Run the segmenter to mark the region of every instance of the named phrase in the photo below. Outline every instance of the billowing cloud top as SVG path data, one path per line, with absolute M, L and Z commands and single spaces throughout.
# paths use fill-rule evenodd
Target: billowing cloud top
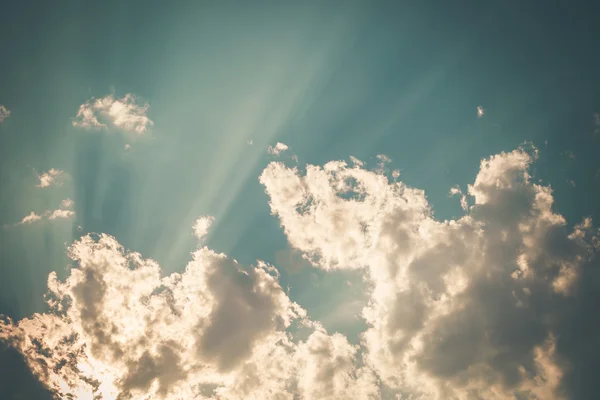
M 148 128 L 154 124 L 146 115 L 150 104 L 146 103 L 141 105 L 137 104 L 135 96 L 131 94 L 126 94 L 123 98 L 119 99 L 115 98 L 111 95 L 98 99 L 93 98 L 81 105 L 77 114 L 72 122 L 73 126 L 88 129 L 106 128 L 112 126 L 123 130 L 141 135 L 147 132 Z
M 483 399 L 574 399 L 575 374 L 582 374 L 583 366 L 592 365 L 596 355 L 572 351 L 576 337 L 578 346 L 594 348 L 596 335 L 574 337 L 572 325 L 583 322 L 581 309 L 600 301 L 590 285 L 598 281 L 596 251 L 598 239 L 589 218 L 569 229 L 564 218 L 552 210 L 553 197 L 550 188 L 533 183 L 527 171 L 536 158 L 536 151 L 520 149 L 482 160 L 477 178 L 464 195 L 457 187 L 452 193 L 471 198 L 463 218 L 442 222 L 435 219 L 423 191 L 389 180 L 381 170 L 368 171 L 359 163 L 331 162 L 321 166 L 307 166 L 305 172 L 273 161 L 259 177 L 270 198 L 271 211 L 279 218 L 290 243 L 319 269 L 364 269 L 371 299 L 362 314 L 367 324 L 359 345 L 351 345 L 343 334 L 328 334 L 317 321 L 311 321 L 301 307 L 290 300 L 279 283 L 276 267 L 260 262 L 248 268 L 205 247 L 195 251 L 184 272 L 162 276 L 158 263 L 123 249 L 115 239 L 106 235 L 82 237 L 68 249 L 74 265 L 65 281 L 59 281 L 54 273 L 48 278 L 50 312 L 18 321 L 0 320 L 0 338 L 21 351 L 33 372 L 60 398 L 93 399 L 373 399 L 384 398 L 450 400 Z M 201 238 L 208 228 L 204 217 L 193 228 Z M 308 336 L 296 335 L 298 326 L 309 330 Z
M 0 104 L 0 123 L 1 123 L 7 118 L 11 115 L 11 113 L 5 106 Z

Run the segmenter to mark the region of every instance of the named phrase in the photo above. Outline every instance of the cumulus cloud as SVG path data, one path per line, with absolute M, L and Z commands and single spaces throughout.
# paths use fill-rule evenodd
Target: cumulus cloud
M 127 251 L 109 235 L 86 235 L 68 249 L 74 264 L 63 282 L 52 272 L 48 280 L 50 312 L 15 321 L 0 318 L 0 339 L 19 350 L 36 376 L 59 398 L 138 399 L 341 399 L 480 400 L 593 398 L 598 360 L 597 339 L 600 325 L 589 315 L 600 300 L 597 254 L 600 240 L 590 218 L 570 227 L 564 217 L 553 210 L 552 188 L 534 182 L 528 172 L 538 155 L 534 148 L 521 148 L 482 159 L 477 176 L 464 192 L 455 186 L 450 193 L 469 200 L 463 217 L 445 221 L 436 220 L 424 192 L 387 177 L 381 169 L 370 170 L 355 162 L 333 161 L 321 166 L 291 167 L 272 161 L 261 175 L 273 214 L 278 217 L 290 244 L 318 269 L 360 269 L 367 280 L 369 301 L 361 312 L 367 326 L 356 346 L 340 333 L 330 334 L 299 305 L 294 303 L 281 287 L 276 267 L 260 261 L 248 267 L 205 247 L 196 249 L 184 272 L 164 276 L 157 262 Z M 202 216 L 193 227 L 194 233 L 203 238 L 213 220 Z
M 259 177 L 269 196 L 272 211 L 280 220 L 290 243 L 319 269 L 366 269 L 373 288 L 369 305 L 362 311 L 368 326 L 361 339 L 367 361 L 384 384 L 402 398 L 421 399 L 552 399 L 571 398 L 573 365 L 577 363 L 563 338 L 572 330 L 570 316 L 580 313 L 575 306 L 583 275 L 590 272 L 597 239 L 588 219 L 569 232 L 565 219 L 552 210 L 553 198 L 551 189 L 531 181 L 528 170 L 538 155 L 536 149 L 521 149 L 482 160 L 475 182 L 467 188 L 473 204 L 462 218 L 442 222 L 435 220 L 423 191 L 409 187 L 400 182 L 391 182 L 379 171 L 368 171 L 355 164 L 352 168 L 342 161 L 329 162 L 322 167 L 309 165 L 304 172 L 273 161 Z M 451 193 L 463 195 L 456 187 Z
M 11 113 L 5 106 L 0 104 L 0 123 L 1 123 L 7 118 L 11 115 Z
M 279 155 L 285 151 L 288 150 L 288 146 L 286 144 L 279 142 L 277 142 L 275 146 L 269 146 L 267 150 L 270 154 L 275 155 Z
M 63 170 L 53 168 L 48 171 L 38 175 L 39 182 L 37 186 L 41 188 L 45 188 L 53 186 L 61 186 L 66 178 L 66 174 L 64 170 Z
M 149 107 L 149 103 L 139 104 L 133 94 L 127 94 L 122 98 L 118 99 L 111 95 L 98 99 L 93 98 L 81 105 L 76 116 L 72 122 L 73 126 L 85 129 L 94 129 L 107 128 L 111 126 L 130 132 L 141 135 L 147 132 L 148 128 L 153 125 L 153 121 L 148 118 L 147 113 Z
M 48 218 L 49 220 L 62 219 L 67 219 L 72 218 L 75 214 L 75 212 L 71 210 L 58 209 L 48 213 Z
M 341 334 L 330 335 L 306 318 L 306 311 L 289 299 L 279 284 L 277 269 L 260 261 L 255 267 L 245 267 L 223 254 L 219 254 L 205 247 L 195 251 L 184 272 L 163 276 L 157 263 L 134 252 L 128 252 L 112 237 L 105 235 L 88 235 L 75 242 L 68 252 L 74 263 L 67 279 L 60 282 L 54 272 L 48 278 L 48 303 L 52 311 L 15 322 L 7 318 L 0 318 L 0 339 L 19 350 L 36 376 L 59 398 L 93 399 L 292 399 L 299 394 L 308 399 L 335 399 L 355 393 L 365 394 L 364 398 L 377 398 L 378 390 L 375 378 L 369 368 L 361 365 L 357 351 Z M 295 341 L 287 330 L 293 322 L 313 330 L 306 341 Z

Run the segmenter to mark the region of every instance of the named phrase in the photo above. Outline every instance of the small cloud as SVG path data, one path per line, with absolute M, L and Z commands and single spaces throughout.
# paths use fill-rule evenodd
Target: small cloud
M 364 162 L 357 158 L 353 156 L 350 156 L 350 159 L 353 164 L 359 166 L 363 166 L 364 164 Z
M 38 215 L 34 212 L 32 211 L 31 213 L 23 218 L 19 224 L 30 224 L 34 222 L 38 221 L 42 219 L 42 216 Z
M 575 159 L 576 157 L 573 151 L 569 150 L 565 151 L 564 153 L 567 157 L 571 159 Z
M 49 220 L 62 219 L 68 219 L 74 216 L 75 212 L 71 210 L 67 210 L 57 209 L 48 214 L 48 218 Z
M 61 203 L 61 206 L 68 209 L 73 207 L 74 205 L 74 201 L 69 198 L 65 198 Z
M 63 183 L 64 179 L 66 176 L 65 171 L 58 169 L 53 168 L 48 171 L 38 175 L 39 183 L 36 187 L 45 188 L 55 185 L 60 187 Z
M 399 178 L 401 174 L 399 170 L 394 170 L 392 173 L 392 177 L 395 179 L 398 179 Z
M 571 180 L 567 180 L 567 182 L 570 186 L 575 187 L 576 185 L 574 181 L 575 180 L 569 179 Z
M 268 148 L 268 152 L 273 155 L 279 155 L 285 151 L 288 150 L 288 146 L 286 144 L 279 142 L 278 141 L 274 147 L 270 146 Z
M 485 114 L 485 109 L 480 105 L 478 105 L 476 109 L 477 111 L 477 117 L 480 118 L 484 116 Z
M 383 173 L 384 171 L 385 165 L 391 162 L 391 159 L 386 155 L 382 154 L 378 154 L 376 157 L 379 161 L 378 166 L 379 167 L 377 171 L 379 173 Z
M 210 216 L 200 216 L 196 221 L 193 226 L 194 234 L 200 241 L 204 240 L 211 226 L 214 221 L 214 217 Z
M 130 144 L 125 144 L 124 149 L 127 150 L 131 150 L 131 148 L 132 148 Z
M 140 135 L 144 134 L 153 123 L 146 115 L 149 107 L 149 103 L 137 104 L 134 94 L 126 94 L 123 98 L 117 99 L 110 95 L 103 98 L 97 99 L 92 98 L 80 106 L 77 115 L 72 122 L 72 126 L 87 129 L 94 129 L 107 128 L 110 124 L 125 131 Z
M 251 146 L 252 144 L 253 146 L 253 140 L 251 139 L 247 141 L 247 144 Z
M 1 123 L 7 118 L 11 115 L 11 113 L 4 105 L 0 105 L 0 123 Z
M 450 196 L 456 196 L 456 195 L 460 196 L 460 202 L 461 208 L 466 212 L 468 208 L 468 204 L 467 200 L 466 195 L 465 196 L 460 188 L 461 187 L 456 186 L 450 189 Z
M 593 117 L 594 133 L 598 134 L 599 132 L 600 134 L 600 113 L 597 112 L 593 114 Z

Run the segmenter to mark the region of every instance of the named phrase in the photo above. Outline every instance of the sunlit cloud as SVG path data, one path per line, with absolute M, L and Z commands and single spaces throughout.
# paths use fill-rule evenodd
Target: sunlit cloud
M 39 215 L 32 211 L 32 212 L 23 218 L 20 222 L 20 224 L 30 224 L 34 222 L 38 221 L 42 219 L 42 216 Z
M 115 127 L 127 132 L 135 133 L 139 135 L 146 133 L 149 127 L 153 125 L 153 121 L 148 118 L 147 113 L 149 107 L 149 103 L 138 104 L 136 97 L 132 94 L 127 94 L 122 98 L 118 99 L 111 95 L 96 99 L 92 98 L 80 106 L 77 115 L 72 122 L 72 126 L 87 129 L 101 129 Z
M 270 198 L 271 210 L 280 220 L 290 243 L 319 269 L 366 269 L 373 288 L 362 314 L 368 325 L 361 342 L 369 365 L 390 390 L 417 398 L 438 399 L 482 398 L 491 399 L 511 399 L 518 395 L 527 398 L 566 399 L 564 381 L 570 370 L 561 360 L 571 355 L 557 344 L 561 335 L 570 332 L 571 315 L 577 311 L 570 297 L 576 295 L 581 276 L 595 271 L 591 256 L 599 239 L 588 218 L 569 232 L 564 218 L 552 210 L 553 197 L 550 188 L 531 182 L 528 170 L 537 157 L 537 150 L 521 149 L 482 160 L 477 177 L 465 196 L 457 186 L 451 190 L 451 195 L 460 195 L 463 208 L 467 209 L 467 196 L 473 203 L 466 215 L 456 220 L 436 221 L 423 191 L 411 188 L 400 182 L 389 182 L 382 172 L 347 167 L 345 162 L 330 162 L 321 167 L 308 165 L 305 173 L 278 162 L 271 163 L 260 177 Z M 590 311 L 595 299 L 588 298 Z
M 359 348 L 352 345 L 340 334 L 329 335 L 319 325 L 307 319 L 305 311 L 289 299 L 277 281 L 278 273 L 273 266 L 259 261 L 256 266 L 244 267 L 228 257 L 205 248 L 198 249 L 182 274 L 176 273 L 163 277 L 157 263 L 134 252 L 126 252 L 115 239 L 107 235 L 93 236 L 88 235 L 75 242 L 69 249 L 69 255 L 75 262 L 66 280 L 60 282 L 54 272 L 48 278 L 48 304 L 52 311 L 15 322 L 7 318 L 0 319 L 0 339 L 21 351 L 33 373 L 59 398 L 115 400 L 123 398 L 182 399 L 291 399 L 298 395 L 305 399 L 378 398 L 380 393 L 376 378 L 369 366 L 361 366 Z M 306 340 L 296 340 L 288 330 L 292 323 L 299 324 L 310 331 Z
M 267 150 L 269 154 L 275 155 L 279 155 L 284 152 L 288 150 L 288 146 L 286 144 L 279 142 L 277 142 L 275 146 L 269 146 Z
M 67 174 L 62 170 L 53 168 L 48 171 L 38 175 L 39 182 L 37 187 L 42 188 L 47 188 L 53 186 L 61 186 L 64 182 L 67 176 Z
M 5 106 L 0 104 L 0 123 L 1 123 L 7 118 L 11 115 L 11 113 Z
M 476 109 L 477 113 L 477 117 L 480 118 L 484 116 L 485 114 L 485 110 L 480 104 Z
M 194 234 L 199 240 L 203 241 L 208 233 L 209 229 L 214 221 L 214 218 L 210 216 L 203 216 L 198 218 L 194 224 L 193 229 Z

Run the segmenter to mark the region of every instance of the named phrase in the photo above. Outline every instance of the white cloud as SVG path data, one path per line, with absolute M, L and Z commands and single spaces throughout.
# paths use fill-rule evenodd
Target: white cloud
M 597 266 L 590 261 L 600 241 L 589 217 L 570 229 L 564 217 L 553 211 L 552 189 L 533 182 L 528 171 L 538 152 L 522 148 L 482 160 L 476 178 L 465 193 L 456 186 L 449 193 L 471 198 L 467 213 L 456 220 L 436 221 L 424 192 L 388 178 L 381 170 L 372 171 L 337 160 L 321 166 L 308 165 L 305 171 L 274 161 L 259 176 L 270 198 L 271 211 L 278 217 L 291 245 L 319 269 L 361 269 L 367 280 L 369 301 L 361 313 L 368 327 L 362 334 L 359 345 L 352 345 L 341 333 L 327 334 L 320 322 L 308 320 L 306 311 L 291 301 L 280 285 L 277 268 L 260 261 L 248 268 L 205 247 L 196 250 L 184 272 L 164 276 L 156 262 L 125 250 L 110 235 L 84 236 L 68 249 L 74 265 L 63 282 L 53 273 L 48 278 L 50 312 L 14 322 L 0 318 L 0 339 L 20 350 L 33 372 L 60 397 L 119 399 L 131 398 L 154 399 L 375 399 L 447 400 L 572 399 L 574 375 L 590 365 L 598 351 L 582 354 L 568 345 L 593 350 L 597 336 L 592 328 L 587 341 L 581 342 L 571 327 L 594 323 L 582 309 L 591 314 L 598 300 L 594 293 Z M 195 235 L 205 237 L 213 218 L 200 217 L 194 226 Z M 296 336 L 295 327 L 305 332 Z
M 147 113 L 149 107 L 149 103 L 139 105 L 134 95 L 130 94 L 126 94 L 123 98 L 117 99 L 111 95 L 98 99 L 93 98 L 80 106 L 77 115 L 73 120 L 73 126 L 88 129 L 94 129 L 105 128 L 113 126 L 123 130 L 141 135 L 147 132 L 148 128 L 153 125 L 153 121 L 148 118 Z
M 362 312 L 370 328 L 361 336 L 368 363 L 387 387 L 410 398 L 437 399 L 512 399 L 516 397 L 554 399 L 564 398 L 561 378 L 568 371 L 556 351 L 556 333 L 568 329 L 566 319 L 574 303 L 567 298 L 573 296 L 596 238 L 590 235 L 590 220 L 568 233 L 565 219 L 552 211 L 553 198 L 550 189 L 532 182 L 527 171 L 538 152 L 521 149 L 482 160 L 478 177 L 467 192 L 475 200 L 467 215 L 457 220 L 440 222 L 434 219 L 424 193 L 398 182 L 389 182 L 382 172 L 347 167 L 344 162 L 331 162 L 321 167 L 308 165 L 305 174 L 276 162 L 271 163 L 260 177 L 270 198 L 271 211 L 278 216 L 291 244 L 319 268 L 366 268 L 373 287 L 370 303 Z M 463 195 L 459 188 L 454 188 L 450 193 Z
M 480 118 L 484 116 L 485 114 L 485 109 L 480 105 L 476 107 L 477 113 L 477 117 Z
M 49 220 L 62 219 L 67 219 L 71 218 L 75 215 L 75 211 L 69 210 L 58 209 L 53 211 L 48 214 L 48 218 Z
M 20 224 L 29 224 L 38 221 L 42 219 L 42 216 L 38 215 L 34 212 L 32 211 L 29 215 L 25 216 L 21 221 Z
M 39 183 L 36 187 L 45 188 L 55 185 L 60 187 L 66 178 L 66 173 L 62 170 L 53 168 L 48 171 L 38 175 Z
M 252 144 L 253 146 L 253 140 L 251 139 L 247 141 L 247 144 L 251 146 Z
M 214 217 L 210 216 L 200 216 L 195 222 L 193 228 L 194 234 L 200 241 L 204 240 L 211 226 L 214 221 Z
M 11 115 L 11 113 L 5 106 L 1 105 L 0 106 L 0 123 L 1 123 L 7 118 Z
M 104 235 L 93 237 L 88 235 L 75 242 L 69 249 L 69 256 L 76 262 L 65 281 L 60 282 L 54 272 L 48 278 L 48 303 L 53 312 L 33 315 L 16 323 L 6 318 L 0 320 L 0 339 L 21 351 L 32 371 L 60 398 L 93 399 L 141 398 L 156 399 L 292 399 L 299 391 L 305 398 L 334 399 L 356 393 L 377 396 L 378 390 L 374 376 L 367 367 L 360 367 L 356 348 L 339 334 L 331 336 L 305 318 L 306 312 L 287 297 L 277 280 L 278 272 L 273 266 L 260 262 L 254 267 L 243 267 L 223 254 L 218 254 L 205 247 L 195 251 L 184 272 L 162 277 L 158 264 L 135 253 L 125 251 L 114 238 Z M 293 340 L 287 329 L 294 322 L 313 330 L 306 342 Z
M 288 150 L 288 146 L 286 144 L 279 142 L 278 141 L 274 147 L 270 146 L 267 149 L 270 154 L 275 155 L 279 155 L 285 151 Z
M 22 224 L 29 224 L 40 221 L 45 218 L 49 220 L 65 219 L 69 219 L 75 217 L 75 212 L 69 209 L 73 207 L 74 203 L 71 199 L 67 198 L 62 201 L 61 205 L 64 209 L 48 210 L 46 211 L 40 215 L 39 215 L 32 211 L 32 212 L 21 220 L 17 225 Z

